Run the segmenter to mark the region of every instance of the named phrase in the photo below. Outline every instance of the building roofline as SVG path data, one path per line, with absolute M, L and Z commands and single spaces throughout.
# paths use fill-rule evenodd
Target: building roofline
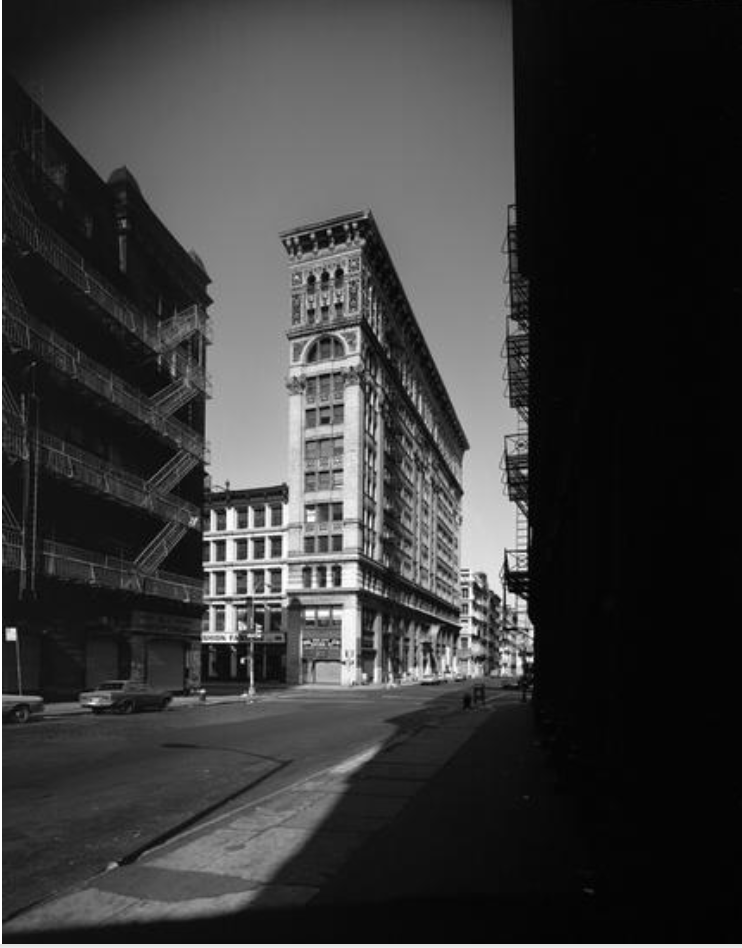
M 281 233 L 280 238 L 287 253 L 291 256 L 298 250 L 303 253 L 303 244 L 310 253 L 309 241 L 313 245 L 312 249 L 318 250 L 326 238 L 326 249 L 335 247 L 335 235 L 349 237 L 351 246 L 366 243 L 380 255 L 382 264 L 388 271 L 395 290 L 415 337 L 415 343 L 422 355 L 422 360 L 429 374 L 432 388 L 440 400 L 446 415 L 464 453 L 470 445 L 434 359 L 413 310 L 371 209 L 353 212 L 326 220 L 296 227 Z
M 205 500 L 206 505 L 230 503 L 236 500 L 245 500 L 266 499 L 278 497 L 288 501 L 288 487 L 286 483 L 276 485 L 261 487 L 234 489 L 221 489 L 217 491 L 206 491 Z

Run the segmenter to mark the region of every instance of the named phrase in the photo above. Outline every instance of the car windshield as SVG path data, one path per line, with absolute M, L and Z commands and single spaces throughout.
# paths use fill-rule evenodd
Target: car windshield
M 97 690 L 122 690 L 124 682 L 120 681 L 108 681 L 104 682 L 97 686 Z

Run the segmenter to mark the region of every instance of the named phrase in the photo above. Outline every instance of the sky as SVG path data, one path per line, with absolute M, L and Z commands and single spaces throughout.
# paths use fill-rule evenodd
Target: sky
M 508 204 L 514 201 L 510 8 L 506 0 L 105 0 L 10 0 L 3 4 L 4 66 L 39 100 L 48 115 L 103 178 L 123 164 L 134 174 L 149 204 L 186 249 L 196 249 L 211 277 L 213 340 L 208 357 L 214 392 L 206 411 L 213 483 L 238 488 L 280 484 L 287 476 L 288 401 L 284 382 L 288 369 L 289 286 L 287 260 L 278 235 L 283 230 L 370 207 L 471 446 L 465 460 L 461 566 L 486 572 L 497 590 L 504 549 L 514 545 L 515 509 L 503 493 L 503 436 L 516 430 L 516 418 L 506 401 L 502 348 L 506 326 L 506 259 L 502 252 Z

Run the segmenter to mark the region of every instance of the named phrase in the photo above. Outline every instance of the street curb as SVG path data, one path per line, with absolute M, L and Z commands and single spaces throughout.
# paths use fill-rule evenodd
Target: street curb
M 220 800 L 190 816 L 107 865 L 104 869 L 85 879 L 49 896 L 45 896 L 14 911 L 2 919 L 3 926 L 32 911 L 82 889 L 108 873 L 132 864 L 145 854 L 164 845 L 265 780 L 279 772 L 287 764 L 282 763 L 274 770 L 262 776 L 252 784 L 232 792 Z M 441 725 L 439 721 L 425 721 L 406 731 L 392 736 L 378 746 L 376 757 L 407 742 L 426 729 L 433 729 Z M 339 765 L 335 763 L 272 792 L 247 805 L 254 806 L 309 780 L 317 780 L 334 771 Z M 451 707 L 440 714 L 442 720 L 463 712 L 461 707 Z M 245 700 L 240 696 L 224 696 L 225 700 L 220 700 L 214 703 L 233 703 Z M 179 707 L 199 707 L 204 703 L 197 701 Z M 496 709 L 489 703 L 484 706 L 490 713 Z M 86 713 L 85 709 L 68 713 Z

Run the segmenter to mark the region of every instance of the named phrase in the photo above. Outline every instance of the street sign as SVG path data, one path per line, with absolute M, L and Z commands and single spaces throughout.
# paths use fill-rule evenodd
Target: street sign
M 244 638 L 249 641 L 252 640 L 261 640 L 263 637 L 263 633 L 259 629 L 254 631 L 250 631 L 243 633 Z
M 5 631 L 5 635 L 6 641 L 11 642 L 17 642 L 17 628 L 13 627 L 6 627 Z

